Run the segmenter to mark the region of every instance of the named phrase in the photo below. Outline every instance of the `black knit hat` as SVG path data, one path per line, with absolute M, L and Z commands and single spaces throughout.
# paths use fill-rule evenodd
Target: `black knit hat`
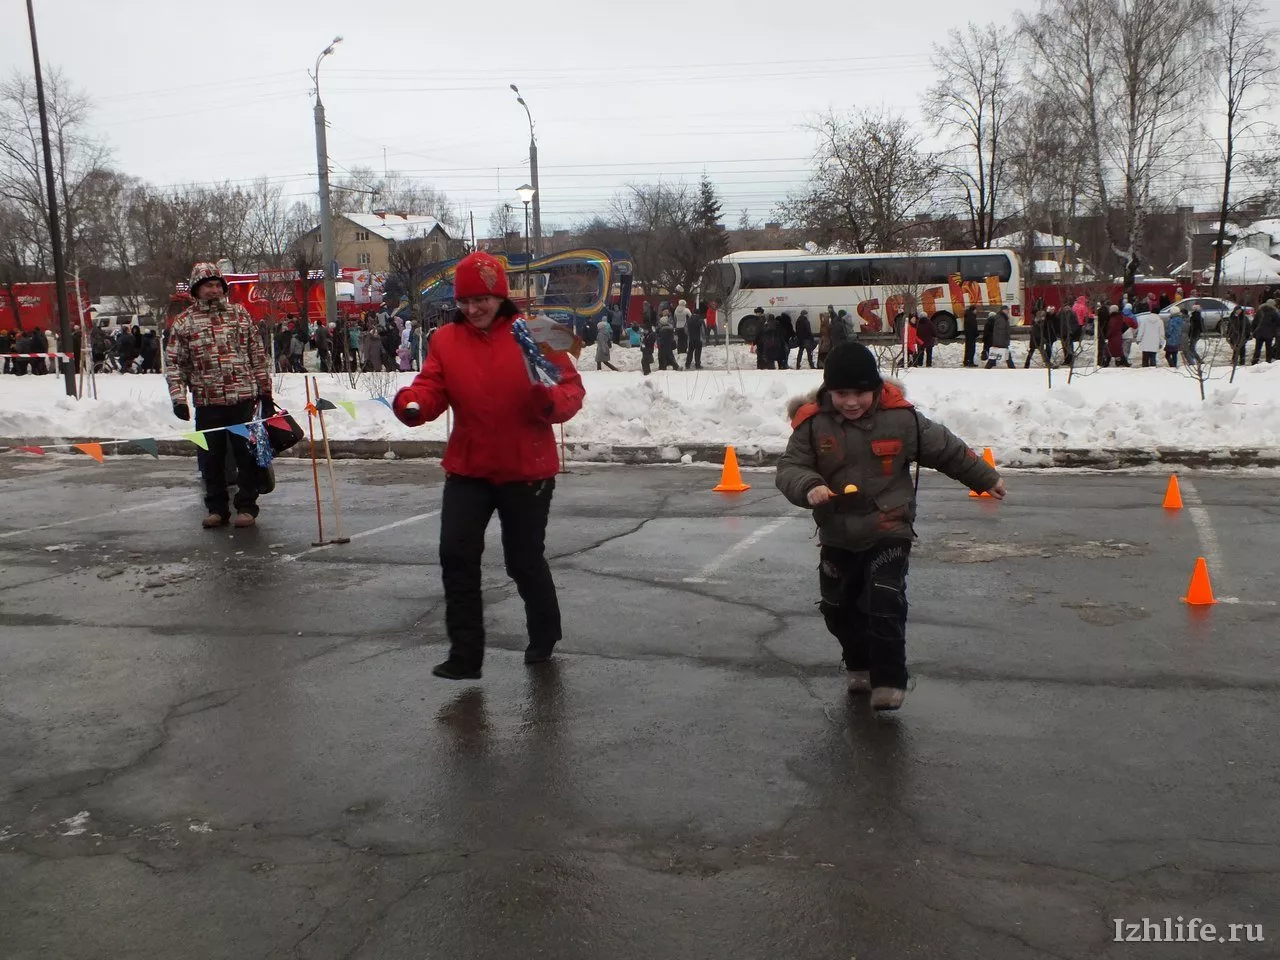
M 828 390 L 843 390 L 876 391 L 883 385 L 876 358 L 868 348 L 857 342 L 843 342 L 828 354 L 824 366 L 823 386 Z

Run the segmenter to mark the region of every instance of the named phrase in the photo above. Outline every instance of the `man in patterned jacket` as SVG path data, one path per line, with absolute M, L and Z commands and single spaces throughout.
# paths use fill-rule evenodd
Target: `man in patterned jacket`
M 271 401 L 272 380 L 261 338 L 248 310 L 227 300 L 228 286 L 215 265 L 199 262 L 193 266 L 189 287 L 194 303 L 174 320 L 166 350 L 168 386 L 175 416 L 182 420 L 192 419 L 186 396 L 189 388 L 194 401 L 196 430 L 246 423 L 254 418 L 259 400 Z M 208 513 L 201 526 L 208 529 L 224 526 L 230 519 L 230 504 L 226 473 L 228 444 L 238 466 L 235 527 L 254 527 L 258 513 L 257 498 L 261 472 L 246 438 L 219 429 L 205 435 L 209 451 L 202 463 Z

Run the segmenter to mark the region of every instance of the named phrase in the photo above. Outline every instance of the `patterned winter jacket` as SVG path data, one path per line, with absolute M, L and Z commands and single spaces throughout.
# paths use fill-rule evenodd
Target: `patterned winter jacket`
M 197 301 L 174 320 L 166 350 L 168 386 L 172 402 L 185 404 L 187 388 L 192 392 L 195 407 L 228 406 L 270 394 L 272 390 L 268 359 L 254 321 L 243 306 L 220 299 L 213 301 Z
M 821 544 L 853 551 L 865 550 L 884 539 L 913 539 L 916 508 L 915 490 L 911 475 L 911 462 L 937 470 L 979 492 L 991 489 L 1000 478 L 998 473 L 946 427 L 919 414 L 894 381 L 886 381 L 873 408 L 858 420 L 848 420 L 835 410 L 825 391 L 792 400 L 788 409 L 794 431 L 776 470 L 776 487 L 795 505 L 808 508 L 808 491 L 824 483 L 838 496 L 813 511 Z M 848 484 L 857 485 L 857 493 L 843 494 Z

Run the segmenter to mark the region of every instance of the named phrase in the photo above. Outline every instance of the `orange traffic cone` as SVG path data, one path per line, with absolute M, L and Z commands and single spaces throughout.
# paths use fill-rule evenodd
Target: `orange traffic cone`
M 1183 508 L 1183 502 L 1181 496 L 1179 483 L 1176 475 L 1171 475 L 1167 487 L 1163 503 L 1164 508 L 1170 510 L 1179 510 Z
M 994 456 L 990 447 L 984 447 L 983 458 L 986 463 L 994 468 L 995 466 Z M 972 498 L 991 498 L 989 493 L 984 492 L 980 493 L 970 490 L 968 495 Z
M 734 446 L 728 445 L 726 449 L 725 458 L 720 483 L 713 488 L 713 492 L 742 492 L 750 489 L 749 485 L 743 482 L 738 463 Z
M 1184 602 L 1193 606 L 1209 606 L 1217 603 L 1213 595 L 1206 563 L 1204 557 L 1199 557 L 1196 562 Z

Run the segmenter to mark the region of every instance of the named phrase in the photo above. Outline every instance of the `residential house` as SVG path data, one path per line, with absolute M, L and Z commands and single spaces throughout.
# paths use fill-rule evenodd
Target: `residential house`
M 425 264 L 461 255 L 461 239 L 454 236 L 448 228 L 434 217 L 377 211 L 369 214 L 354 213 L 334 216 L 334 240 L 335 258 L 341 268 L 367 269 L 375 273 L 385 273 L 392 268 L 391 255 L 396 243 L 422 244 L 426 249 Z M 320 230 L 318 226 L 301 237 L 302 242 L 313 249 L 316 263 L 323 264 Z

